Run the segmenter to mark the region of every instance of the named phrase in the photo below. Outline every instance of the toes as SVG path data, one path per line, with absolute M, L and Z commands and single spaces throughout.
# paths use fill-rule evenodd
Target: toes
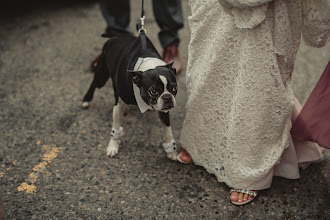
M 192 159 L 188 152 L 184 149 L 183 148 L 179 154 L 180 159 L 186 163 L 191 163 L 192 161 Z
M 244 201 L 248 200 L 249 196 L 249 194 L 245 194 L 244 193 L 243 198 Z
M 238 195 L 238 202 L 243 202 L 243 196 L 244 194 L 240 192 Z
M 181 152 L 182 157 L 190 158 L 191 160 L 189 153 L 184 149 L 182 149 Z
M 181 154 L 181 158 L 183 161 L 190 162 L 190 158 L 186 156 L 182 156 Z
M 109 147 L 107 150 L 107 156 L 111 158 L 117 155 L 118 153 L 118 149 L 117 148 L 113 148 Z
M 111 158 L 117 155 L 118 153 L 119 146 L 119 142 L 120 141 L 111 139 L 107 149 L 107 156 Z
M 235 191 L 231 193 L 230 197 L 231 201 L 237 202 L 238 200 L 238 192 L 235 192 Z
M 251 200 L 255 197 L 254 196 L 244 193 L 231 190 L 232 191 L 230 197 L 231 201 L 235 204 L 240 204 L 238 203 L 244 204 L 250 201 L 247 200 Z M 254 192 L 258 193 L 259 192 L 254 190 Z

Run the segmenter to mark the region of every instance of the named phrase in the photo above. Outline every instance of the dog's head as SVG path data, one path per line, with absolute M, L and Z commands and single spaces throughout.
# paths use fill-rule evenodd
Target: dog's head
M 154 110 L 166 112 L 175 107 L 176 101 L 175 97 L 177 93 L 177 84 L 175 74 L 175 70 L 176 69 L 172 68 L 173 63 L 162 66 L 157 66 L 156 68 L 145 71 L 144 72 L 140 71 L 129 71 L 133 77 L 133 82 L 138 86 L 140 90 L 140 94 L 145 103 L 152 107 Z

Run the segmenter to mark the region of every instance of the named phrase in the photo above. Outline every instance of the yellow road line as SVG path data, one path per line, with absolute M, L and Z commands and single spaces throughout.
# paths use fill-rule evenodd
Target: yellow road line
M 13 161 L 11 166 L 5 169 L 5 170 L 0 173 L 0 178 L 1 178 L 12 169 L 13 166 L 12 165 L 16 166 L 16 161 L 17 160 Z
M 46 171 L 47 166 L 52 160 L 56 158 L 61 151 L 62 149 L 61 147 L 57 147 L 54 145 L 43 145 L 43 150 L 47 151 L 45 152 L 47 153 L 43 154 L 42 161 L 32 169 L 35 172 L 31 172 L 25 182 L 24 182 L 16 189 L 19 191 L 26 191 L 26 193 L 32 193 L 36 192 L 36 188 L 37 188 L 34 184 L 37 180 L 39 177 L 40 173 L 45 173 Z M 39 142 L 38 140 L 37 145 L 41 145 L 41 144 L 40 140 Z

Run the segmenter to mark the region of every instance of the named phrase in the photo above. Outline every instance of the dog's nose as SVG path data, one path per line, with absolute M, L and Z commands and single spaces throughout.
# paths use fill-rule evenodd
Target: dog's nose
M 162 96 L 162 99 L 165 101 L 171 101 L 172 97 L 172 95 L 170 94 L 166 94 Z

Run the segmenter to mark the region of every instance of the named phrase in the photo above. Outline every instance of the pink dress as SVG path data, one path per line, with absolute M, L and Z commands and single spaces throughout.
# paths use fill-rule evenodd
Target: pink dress
M 302 109 L 302 110 L 294 122 L 291 131 L 291 135 L 297 140 L 306 140 L 313 141 L 317 143 L 321 146 L 326 148 L 330 148 L 330 61 L 327 66 L 311 94 Z

